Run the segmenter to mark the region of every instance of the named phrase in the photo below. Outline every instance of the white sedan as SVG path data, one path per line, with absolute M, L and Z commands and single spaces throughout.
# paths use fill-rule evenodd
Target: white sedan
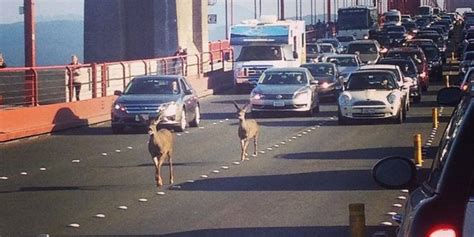
M 338 102 L 338 120 L 339 124 L 345 124 L 350 120 L 388 119 L 392 119 L 396 123 L 401 123 L 405 120 L 406 108 L 404 98 L 404 94 L 396 80 L 396 75 L 392 72 L 384 70 L 366 70 L 353 72 L 350 76 L 346 89 L 339 97 Z

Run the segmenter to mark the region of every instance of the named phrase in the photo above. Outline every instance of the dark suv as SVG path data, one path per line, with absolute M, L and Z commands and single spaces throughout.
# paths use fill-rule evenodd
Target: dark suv
M 373 167 L 373 175 L 377 183 L 388 188 L 407 188 L 411 190 L 404 213 L 400 216 L 401 222 L 398 232 L 398 236 L 409 237 L 432 237 L 436 236 L 457 237 L 463 236 L 468 237 L 474 236 L 474 128 L 474 90 L 470 87 L 465 93 L 457 87 L 451 87 L 440 90 L 438 94 L 438 103 L 443 106 L 456 106 L 451 119 L 443 135 L 427 179 L 417 184 L 416 177 L 418 173 L 411 159 L 400 157 L 389 157 L 381 160 Z
M 391 49 L 387 52 L 386 57 L 394 57 L 405 58 L 409 57 L 410 58 L 414 61 L 417 66 L 417 68 L 420 78 L 420 82 L 422 89 L 422 91 L 427 91 L 429 84 L 429 68 L 427 59 L 422 49 L 418 47 L 401 47 L 397 48 L 393 48 Z

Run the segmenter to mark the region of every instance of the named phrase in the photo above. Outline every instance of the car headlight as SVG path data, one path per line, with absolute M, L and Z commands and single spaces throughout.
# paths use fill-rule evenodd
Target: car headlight
M 332 85 L 330 83 L 326 82 L 323 83 L 319 86 L 323 89 L 326 89 L 330 87 Z
M 295 99 L 296 103 L 307 103 L 305 102 L 310 101 L 310 91 L 306 90 L 304 90 L 296 92 L 294 96 L 294 101 Z
M 397 96 L 394 94 L 392 93 L 387 96 L 387 100 L 390 104 L 394 104 L 397 99 Z
M 158 110 L 163 110 L 163 114 L 165 117 L 169 117 L 174 116 L 178 113 L 177 112 L 178 107 L 175 102 L 171 102 L 173 103 L 164 104 L 161 106 L 160 107 Z
M 123 112 L 125 112 L 126 111 L 125 107 L 121 104 L 120 103 L 116 103 L 114 106 L 115 111 L 116 110 L 119 110 Z
M 339 104 L 342 106 L 347 105 L 349 104 L 351 100 L 350 96 L 346 94 L 342 94 L 338 99 Z
M 251 99 L 257 100 L 261 100 L 264 99 L 265 96 L 264 95 L 262 92 L 263 91 L 257 90 L 253 90 L 251 93 Z

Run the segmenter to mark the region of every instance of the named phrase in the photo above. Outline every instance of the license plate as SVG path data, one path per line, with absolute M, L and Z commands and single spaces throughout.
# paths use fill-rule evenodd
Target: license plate
M 141 114 L 139 115 L 135 115 L 135 121 L 139 122 L 142 121 L 148 121 L 149 119 L 149 115 L 147 114 Z
M 375 109 L 363 109 L 362 112 L 364 114 L 374 114 L 375 113 Z
M 281 107 L 285 106 L 285 105 L 284 101 L 275 101 L 274 103 L 273 101 L 273 106 L 276 107 Z

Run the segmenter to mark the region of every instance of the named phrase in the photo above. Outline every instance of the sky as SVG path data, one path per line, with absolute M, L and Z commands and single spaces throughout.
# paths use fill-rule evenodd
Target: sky
M 61 20 L 70 19 L 75 20 L 82 19 L 84 14 L 84 0 L 35 0 L 36 6 L 36 15 L 37 21 L 55 20 Z M 20 6 L 23 6 L 23 0 L 0 0 L 0 24 L 8 24 L 18 22 L 22 22 L 24 16 L 19 14 L 19 10 Z

